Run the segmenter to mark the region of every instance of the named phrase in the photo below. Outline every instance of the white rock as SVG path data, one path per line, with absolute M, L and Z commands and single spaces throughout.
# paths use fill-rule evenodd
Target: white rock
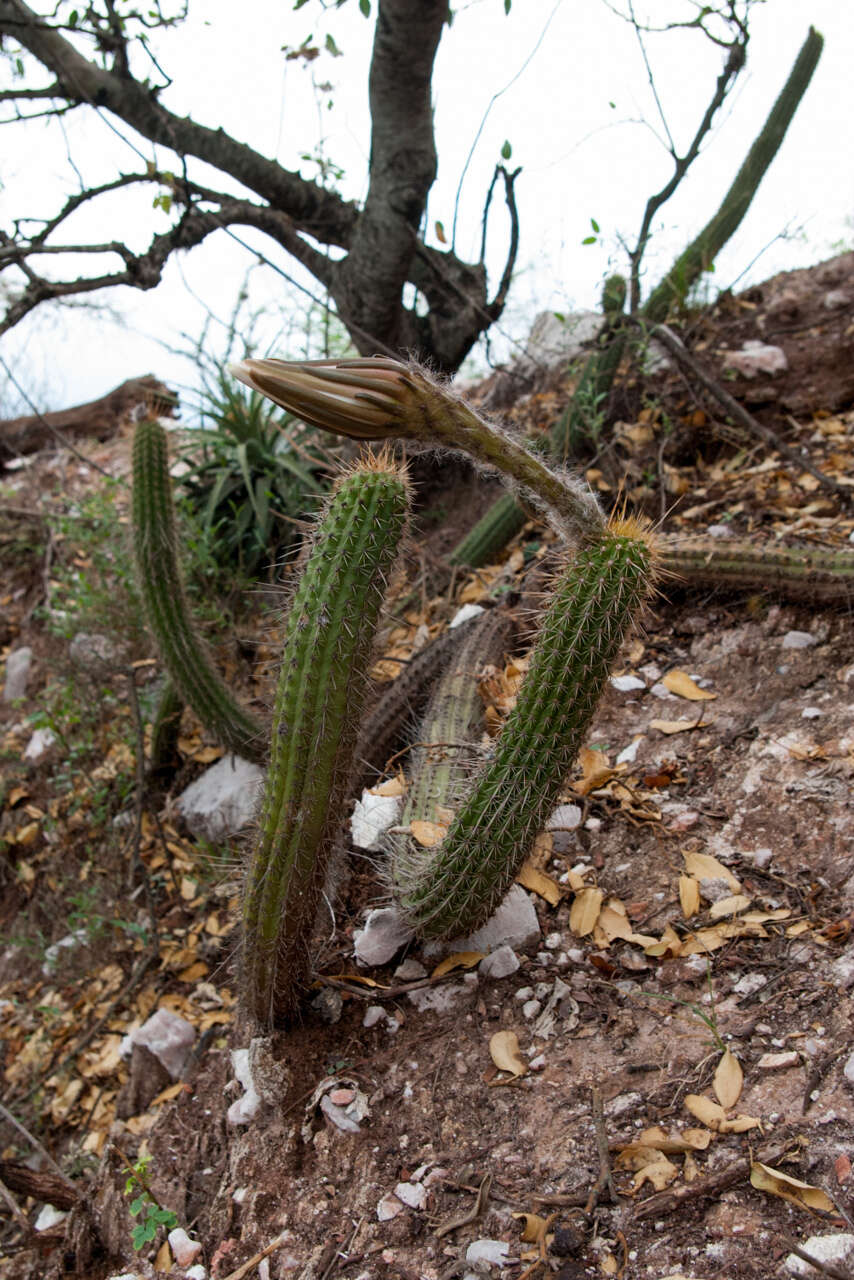
M 817 643 L 816 638 L 808 632 L 797 630 L 791 630 L 786 633 L 782 640 L 782 648 L 791 650 L 809 648 Z
M 545 939 L 545 947 L 552 951 L 557 950 L 562 944 L 562 935 L 559 931 L 555 931 L 548 934 Z
M 854 948 L 850 948 L 831 963 L 831 967 L 834 977 L 834 981 L 840 984 L 845 990 L 854 985 Z
M 500 980 L 516 972 L 520 967 L 520 962 L 512 948 L 506 943 L 489 954 L 479 964 L 479 974 L 489 980 Z
M 800 1066 L 801 1062 L 799 1055 L 795 1050 L 776 1053 L 767 1053 L 762 1055 L 757 1063 L 758 1069 L 766 1071 L 775 1071 Z
M 722 878 L 699 878 L 701 896 L 709 902 L 713 903 L 732 896 L 733 890 L 730 882 Z
M 757 868 L 761 869 L 769 865 L 773 858 L 773 852 L 771 848 L 767 847 L 763 847 L 750 851 L 742 851 L 742 857 L 746 860 L 752 862 Z
M 574 804 L 561 804 L 554 810 L 547 821 L 545 830 L 550 831 L 560 830 L 565 832 L 577 829 L 581 825 L 582 813 L 581 808 Z
M 260 792 L 265 774 L 257 765 L 229 753 L 209 768 L 179 796 L 176 805 L 191 832 L 215 843 L 234 835 L 254 819 L 260 803 Z
M 183 1227 L 176 1227 L 168 1233 L 168 1240 L 170 1248 L 179 1266 L 190 1267 L 201 1252 L 203 1246 L 198 1242 L 191 1239 Z
M 324 1095 L 320 1100 L 320 1109 L 337 1128 L 345 1132 L 360 1132 L 360 1123 L 342 1107 L 334 1103 L 328 1095 Z
M 229 1106 L 227 1113 L 227 1122 L 234 1125 L 248 1124 L 258 1111 L 261 1100 L 252 1077 L 249 1058 L 249 1049 L 231 1050 L 232 1069 L 237 1080 L 245 1090 L 243 1095 Z
M 808 706 L 803 709 L 801 713 L 801 717 L 807 719 L 816 719 L 821 717 L 823 713 L 819 708 L 812 706 Z
M 462 1002 L 471 999 L 471 992 L 469 987 L 462 982 L 432 987 L 425 987 L 408 992 L 407 997 L 419 1012 L 434 1012 L 438 1014 L 446 1014 L 458 1009 Z
M 82 667 L 90 669 L 96 669 L 116 660 L 118 653 L 117 647 L 108 637 L 98 634 L 77 633 L 70 642 L 69 655 L 71 661 Z
M 56 736 L 50 728 L 40 728 L 34 732 L 23 754 L 23 760 L 35 763 L 39 763 L 57 740 Z
M 854 1251 L 854 1233 L 833 1233 L 827 1235 L 810 1237 L 802 1245 L 803 1250 L 822 1262 L 831 1264 L 838 1263 L 845 1263 Z M 814 1267 L 794 1254 L 789 1254 L 785 1260 L 786 1269 L 793 1275 L 815 1277 L 817 1273 Z
M 831 310 L 846 307 L 851 304 L 854 299 L 849 291 L 840 288 L 828 291 L 823 298 L 823 304 L 825 308 Z
M 462 606 L 454 616 L 448 625 L 450 629 L 454 629 L 485 612 L 484 606 L 471 603 L 467 603 Z
M 734 370 L 747 378 L 752 378 L 760 374 L 773 375 L 787 370 L 789 366 L 785 352 L 778 346 L 768 345 L 756 340 L 743 342 L 742 351 L 729 351 L 724 353 L 724 367 Z
M 366 1028 L 370 1028 L 378 1024 L 387 1016 L 384 1007 L 377 1005 L 370 1005 L 366 1010 L 363 1019 L 362 1025 Z
M 516 990 L 514 994 L 514 999 L 518 1001 L 525 1001 L 533 997 L 534 991 L 532 987 L 528 986 Z
M 524 371 L 532 374 L 535 366 L 547 368 L 562 366 L 578 357 L 584 352 L 586 345 L 594 340 L 602 329 L 603 317 L 599 312 L 590 311 L 571 313 L 561 319 L 552 311 L 543 311 L 536 316 L 526 345 L 524 357 L 517 363 Z
M 613 688 L 621 692 L 626 692 L 644 689 L 646 688 L 644 681 L 633 675 L 627 674 L 628 675 L 614 676 L 610 677 L 610 682 Z
M 407 943 L 412 939 L 413 934 L 395 907 L 372 909 L 366 917 L 364 927 L 356 932 L 354 939 L 354 950 L 357 959 L 364 964 L 373 966 L 385 964 Z
M 374 794 L 369 790 L 364 790 L 360 800 L 356 802 L 350 822 L 352 843 L 358 848 L 373 851 L 381 849 L 385 832 L 397 822 L 402 808 L 402 796 L 383 796 Z
M 728 538 L 733 536 L 733 531 L 730 525 L 722 524 L 713 524 L 708 526 L 706 532 L 710 537 L 717 538 Z
M 676 700 L 676 696 L 660 681 L 653 684 L 649 690 L 652 695 L 662 700 Z
M 49 946 L 44 953 L 44 962 L 42 966 L 42 974 L 47 977 L 51 976 L 55 969 L 61 950 L 72 948 L 88 940 L 88 930 L 84 927 L 80 927 L 71 934 L 65 936 Z
M 380 1200 L 377 1205 L 377 1217 L 380 1222 L 389 1221 L 398 1215 L 403 1209 L 403 1204 L 394 1194 L 389 1193 Z
M 156 1056 L 169 1073 L 173 1080 L 179 1079 L 196 1038 L 196 1030 L 186 1019 L 163 1007 L 150 1016 L 144 1024 L 123 1038 L 119 1048 L 120 1057 L 130 1058 L 134 1044 L 141 1044 Z
M 514 884 L 493 916 L 478 930 L 467 938 L 458 940 L 449 947 L 448 951 L 477 950 L 488 954 L 505 944 L 516 950 L 523 950 L 536 944 L 540 936 L 540 927 L 532 899 L 520 885 Z
M 768 978 L 763 974 L 757 972 L 743 975 L 733 986 L 733 990 L 735 994 L 746 996 L 754 993 L 759 990 L 767 984 Z
M 3 698 L 4 702 L 13 702 L 25 695 L 30 672 L 32 657 L 32 652 L 31 648 L 24 646 L 11 652 L 6 659 L 5 680 Z
M 630 744 L 619 753 L 616 759 L 616 764 L 629 763 L 634 763 L 636 759 L 639 747 L 643 739 L 643 735 L 640 735 Z
M 472 1242 L 467 1248 L 465 1257 L 466 1261 L 471 1263 L 484 1262 L 494 1265 L 506 1265 L 510 1256 L 510 1245 L 502 1241 L 486 1238 L 481 1238 Z
M 409 1182 L 399 1182 L 395 1188 L 394 1194 L 404 1204 L 411 1208 L 420 1209 L 425 1208 L 427 1197 L 427 1189 L 421 1184 Z
M 854 1052 L 848 1058 L 843 1069 L 843 1073 L 846 1079 L 849 1083 L 854 1084 Z
M 525 1002 L 522 1007 L 522 1012 L 524 1017 L 529 1020 L 534 1018 L 542 1011 L 542 1005 L 540 1001 L 536 999 L 532 999 Z
M 396 967 L 394 973 L 394 977 L 402 982 L 416 981 L 425 978 L 428 972 L 425 966 L 412 957 L 409 957 Z
M 63 1211 L 48 1203 L 43 1206 L 38 1215 L 33 1228 L 38 1232 L 46 1231 L 64 1221 L 68 1215 L 68 1211 Z
M 207 1274 L 205 1267 L 201 1263 L 196 1263 L 188 1268 L 184 1273 L 184 1280 L 206 1280 Z M 260 1273 L 260 1265 L 259 1267 L 259 1280 L 264 1280 Z

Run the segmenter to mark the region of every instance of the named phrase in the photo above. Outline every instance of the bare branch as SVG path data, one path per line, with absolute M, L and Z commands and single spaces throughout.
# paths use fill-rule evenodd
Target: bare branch
M 498 288 L 493 299 L 486 308 L 486 313 L 492 321 L 498 320 L 503 311 L 510 286 L 518 250 L 519 238 L 519 222 L 514 189 L 515 181 L 521 171 L 521 167 L 510 173 L 500 164 L 496 169 L 496 176 L 499 172 L 504 179 L 505 198 L 510 218 L 510 237 L 506 262 Z M 486 208 L 484 214 L 484 238 L 486 227 Z

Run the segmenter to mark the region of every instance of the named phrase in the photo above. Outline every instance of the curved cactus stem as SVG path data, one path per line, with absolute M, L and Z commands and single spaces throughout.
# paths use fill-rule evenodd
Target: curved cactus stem
M 681 579 L 686 585 L 725 590 L 762 592 L 790 600 L 817 603 L 844 603 L 854 601 L 854 550 L 811 547 L 794 548 L 775 545 L 763 545 L 736 538 L 716 539 L 701 536 L 685 539 L 677 535 L 660 539 L 661 567 L 670 573 L 678 585 Z
M 508 542 L 522 529 L 528 517 L 513 495 L 506 492 L 497 498 L 481 518 L 454 548 L 449 557 L 449 563 L 477 568 L 494 561 L 501 553 Z
M 314 545 L 296 590 L 286 624 L 283 656 L 275 703 L 271 754 L 257 839 L 246 881 L 243 912 L 243 987 L 247 1009 L 258 1024 L 267 1027 L 288 1023 L 297 1013 L 310 973 L 309 948 L 323 889 L 329 855 L 342 820 L 345 797 L 352 782 L 352 767 L 369 664 L 385 584 L 408 514 L 409 488 L 405 473 L 386 457 L 363 464 L 339 480 L 319 525 Z
M 142 420 L 136 426 L 133 448 L 133 486 L 132 505 L 134 548 L 139 582 L 148 620 L 175 688 L 209 731 L 229 750 L 256 762 L 266 755 L 266 735 L 263 725 L 237 703 L 213 667 L 206 647 L 192 623 L 179 568 L 174 508 L 169 474 L 166 430 L 155 420 Z
M 488 919 L 508 890 L 554 804 L 579 749 L 624 636 L 650 590 L 654 574 L 654 555 L 644 532 L 633 522 L 617 523 L 583 547 L 556 583 L 518 700 L 503 729 L 493 758 L 486 764 L 454 818 L 444 840 L 399 893 L 401 906 L 415 932 L 424 937 L 452 937 L 475 930 Z

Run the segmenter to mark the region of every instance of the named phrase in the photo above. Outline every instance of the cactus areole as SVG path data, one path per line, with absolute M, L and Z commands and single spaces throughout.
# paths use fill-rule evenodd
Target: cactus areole
M 273 720 L 271 753 L 257 840 L 247 874 L 243 911 L 243 986 L 245 1003 L 253 1018 L 262 1028 L 284 1025 L 295 1017 L 310 979 L 310 948 L 330 855 L 344 815 L 344 803 L 353 775 L 354 755 L 374 637 L 387 579 L 407 517 L 410 489 L 404 472 L 387 457 L 365 463 L 340 479 L 317 529 L 313 548 L 288 614 Z

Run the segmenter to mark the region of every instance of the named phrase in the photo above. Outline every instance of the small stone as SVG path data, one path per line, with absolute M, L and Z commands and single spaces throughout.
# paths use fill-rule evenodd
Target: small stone
M 398 1215 L 403 1209 L 403 1204 L 394 1194 L 387 1194 L 378 1202 L 377 1209 L 377 1217 L 380 1222 L 389 1221 Z
M 557 950 L 562 945 L 562 934 L 558 931 L 553 931 L 546 936 L 545 941 L 545 947 L 549 950 Z
M 630 744 L 619 753 L 616 759 L 616 764 L 630 763 L 634 763 L 636 759 L 640 745 L 643 740 L 643 735 L 640 735 Z
M 763 343 L 757 340 L 748 340 L 743 343 L 741 351 L 724 351 L 724 368 L 733 370 L 749 379 L 761 374 L 771 376 L 789 369 L 788 358 L 781 347 Z
M 448 625 L 450 629 L 454 629 L 485 612 L 484 606 L 469 603 L 463 605 L 454 616 Z
M 257 1112 L 261 1101 L 253 1080 L 250 1065 L 248 1047 L 231 1051 L 232 1069 L 237 1080 L 245 1090 L 244 1094 L 229 1106 L 226 1117 L 228 1123 L 235 1125 L 248 1124 Z
M 778 1053 L 767 1053 L 762 1055 L 757 1062 L 758 1069 L 766 1071 L 775 1071 L 800 1066 L 801 1062 L 799 1055 L 796 1051 L 791 1050 Z
M 536 959 L 539 964 L 544 967 L 548 967 L 553 961 L 554 957 L 549 951 L 541 951 L 536 954 Z
M 381 849 L 386 831 L 398 821 L 402 806 L 402 798 L 398 796 L 382 796 L 365 789 L 360 800 L 356 802 L 350 822 L 351 838 L 353 845 L 358 848 L 370 851 L 377 851 Z
M 196 1030 L 190 1022 L 166 1008 L 161 1008 L 151 1015 L 143 1025 L 124 1037 L 119 1048 L 120 1057 L 130 1058 L 134 1044 L 141 1044 L 158 1058 L 173 1080 L 180 1079 L 187 1059 L 196 1039 Z
M 394 973 L 394 977 L 401 982 L 417 981 L 426 977 L 428 972 L 425 966 L 414 958 L 409 957 L 396 967 Z
M 808 706 L 803 709 L 800 716 L 805 719 L 816 719 L 821 717 L 823 713 L 819 708 L 812 706 Z
M 502 1241 L 486 1238 L 481 1238 L 474 1241 L 467 1247 L 465 1261 L 471 1263 L 484 1262 L 494 1265 L 506 1265 L 510 1256 L 510 1245 Z
M 850 948 L 831 963 L 831 969 L 834 975 L 834 980 L 840 984 L 845 991 L 854 985 L 854 948 Z
M 118 653 L 117 646 L 106 636 L 98 634 L 77 633 L 70 642 L 69 651 L 69 656 L 72 662 L 86 669 L 95 670 L 107 664 L 115 663 Z
M 644 689 L 646 688 L 644 681 L 633 675 L 629 674 L 625 675 L 611 677 L 610 680 L 612 687 L 621 692 L 626 692 Z
M 385 964 L 405 945 L 411 940 L 413 935 L 411 930 L 395 907 L 389 907 L 371 910 L 366 917 L 364 927 L 355 933 L 354 946 L 356 958 L 364 964 L 374 966 Z
M 479 969 L 480 975 L 489 980 L 496 981 L 504 978 L 516 972 L 520 967 L 520 961 L 511 947 L 505 944 L 488 955 L 480 962 Z
M 468 1001 L 471 995 L 470 988 L 462 982 L 434 987 L 427 987 L 408 992 L 407 997 L 419 1012 L 434 1012 L 438 1014 L 446 1014 L 458 1009 L 462 1001 Z
M 706 532 L 708 536 L 719 539 L 722 538 L 729 538 L 733 536 L 733 531 L 731 526 L 723 524 L 713 524 L 708 526 Z
M 534 994 L 533 988 L 529 986 L 518 989 L 514 994 L 514 999 L 518 1001 L 525 1001 L 531 999 Z
M 536 999 L 532 999 L 525 1002 L 522 1007 L 522 1011 L 523 1015 L 526 1019 L 531 1020 L 537 1016 L 542 1010 L 542 1002 Z
M 40 728 L 34 732 L 23 754 L 23 760 L 33 763 L 39 763 L 47 754 L 49 750 L 57 740 L 56 736 L 50 728 Z
M 36 1219 L 34 1226 L 35 1231 L 42 1232 L 58 1225 L 66 1219 L 68 1215 L 68 1211 L 63 1211 L 48 1203 L 43 1206 Z
M 719 878 L 700 878 L 699 882 L 701 895 L 707 902 L 714 903 L 729 897 L 733 895 L 733 889 L 729 881 Z
M 662 700 L 676 700 L 676 696 L 660 681 L 652 685 L 649 692 L 654 696 Z
M 549 831 L 559 830 L 564 831 L 571 831 L 576 829 L 580 826 L 582 818 L 582 811 L 580 807 L 574 804 L 562 804 L 555 809 L 547 821 L 545 829 Z
M 395 1196 L 404 1204 L 413 1209 L 422 1209 L 426 1206 L 427 1190 L 423 1185 L 409 1182 L 399 1182 L 395 1188 Z
M 4 702 L 13 702 L 25 696 L 31 666 L 32 656 L 31 648 L 24 646 L 12 651 L 6 659 L 5 680 L 3 698 Z
M 328 1097 L 336 1106 L 345 1107 L 349 1105 L 354 1099 L 356 1095 L 354 1089 L 341 1088 L 330 1091 Z
M 546 1062 L 545 1055 L 541 1053 L 532 1058 L 529 1063 L 530 1070 L 537 1072 L 541 1071 L 545 1068 Z
M 320 1099 L 319 1108 L 337 1129 L 346 1132 L 360 1132 L 360 1124 L 342 1108 L 333 1103 L 329 1095 L 325 1095 Z
M 311 1002 L 311 1007 L 319 1013 L 324 1022 L 333 1025 L 340 1020 L 343 1009 L 343 997 L 340 991 L 325 987 L 315 995 Z
M 189 1267 L 184 1273 L 184 1280 L 206 1280 L 207 1274 L 204 1265 L 197 1263 Z M 259 1266 L 259 1280 L 265 1280 L 261 1273 L 261 1266 L 266 1259 L 265 1258 Z
M 832 1233 L 827 1235 L 810 1237 L 802 1245 L 803 1250 L 821 1262 L 830 1264 L 845 1263 L 854 1252 L 854 1233 Z M 815 1268 L 795 1254 L 789 1254 L 785 1260 L 786 1269 L 794 1275 L 814 1277 L 816 1273 Z
M 847 1081 L 853 1085 L 854 1085 L 854 1052 L 848 1058 L 843 1069 L 843 1073 Z
M 260 791 L 264 778 L 263 770 L 253 763 L 229 753 L 209 768 L 179 796 L 175 804 L 191 832 L 215 843 L 236 834 L 255 818 L 260 802 Z
M 773 852 L 771 848 L 767 847 L 763 847 L 750 851 L 742 851 L 742 857 L 746 860 L 752 862 L 757 868 L 762 869 L 768 866 L 773 858 Z
M 817 643 L 816 638 L 810 633 L 798 630 L 790 630 L 784 636 L 782 640 L 782 648 L 792 650 L 809 648 Z
M 485 925 L 465 939 L 461 939 L 453 944 L 452 950 L 475 950 L 489 954 L 505 943 L 516 950 L 523 950 L 536 944 L 540 936 L 540 927 L 532 899 L 520 885 L 514 883 L 496 911 Z
M 364 1015 L 362 1025 L 367 1028 L 374 1027 L 386 1017 L 386 1011 L 382 1006 L 376 1005 L 370 1005 L 367 1009 Z
M 764 974 L 758 973 L 750 973 L 742 976 L 733 986 L 733 993 L 743 996 L 752 995 L 766 985 L 768 980 Z
M 170 1248 L 178 1265 L 182 1267 L 188 1267 L 192 1265 L 202 1250 L 202 1244 L 191 1239 L 183 1228 L 177 1227 L 168 1233 L 168 1240 Z

